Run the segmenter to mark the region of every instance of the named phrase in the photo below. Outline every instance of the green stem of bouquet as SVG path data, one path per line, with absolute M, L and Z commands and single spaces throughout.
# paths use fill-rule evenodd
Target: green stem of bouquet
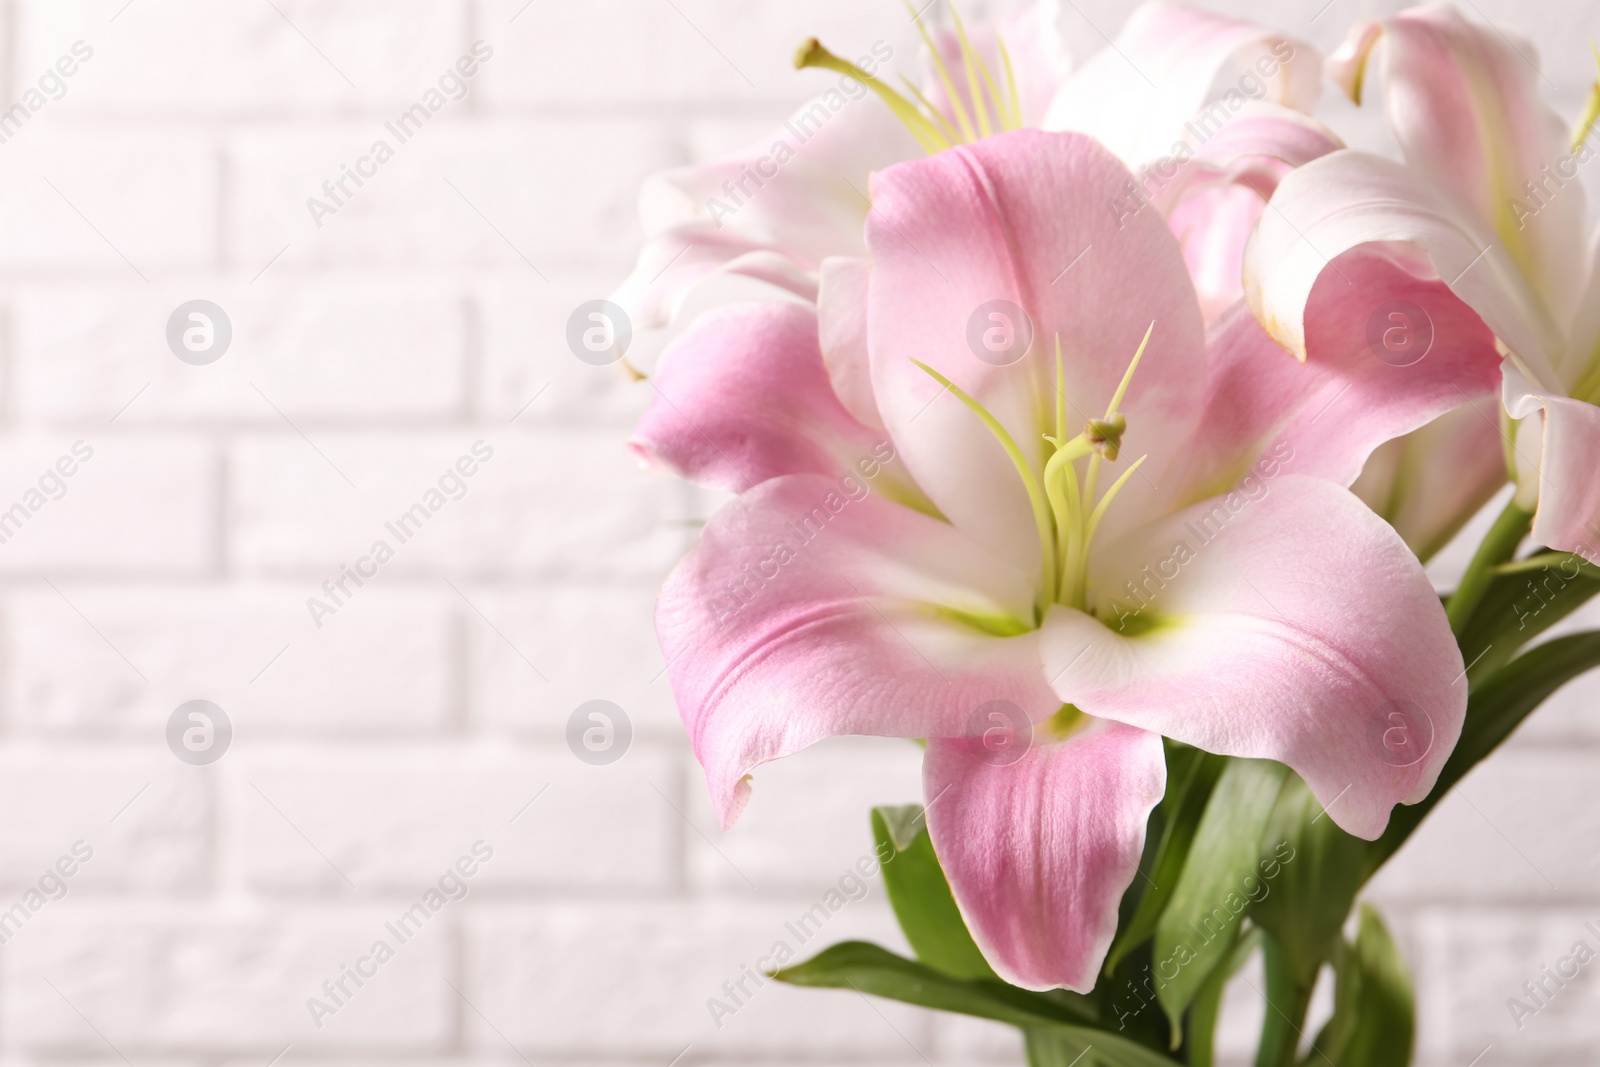
M 1449 599 L 1446 610 L 1451 629 L 1458 637 L 1462 634 L 1495 576 L 1495 569 L 1510 560 L 1531 528 L 1533 513 L 1521 508 L 1514 499 L 1508 503 L 1476 550 L 1455 592 Z
M 1298 980 L 1291 960 L 1273 937 L 1263 938 L 1266 1012 L 1255 1067 L 1292 1067 L 1295 1063 L 1313 990 Z

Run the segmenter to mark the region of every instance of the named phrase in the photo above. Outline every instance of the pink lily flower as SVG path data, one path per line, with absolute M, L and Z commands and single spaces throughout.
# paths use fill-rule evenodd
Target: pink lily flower
M 715 515 L 662 589 L 656 620 L 675 694 L 723 826 L 738 818 L 757 767 L 839 733 L 924 738 L 928 827 L 968 927 L 1001 977 L 1024 987 L 1090 990 L 1116 928 L 1118 903 L 1135 872 L 1149 814 L 1165 790 L 1162 734 L 1218 753 L 1280 760 L 1301 773 L 1338 825 L 1367 839 L 1381 834 L 1393 805 L 1423 799 L 1458 736 L 1467 697 L 1462 662 L 1433 588 L 1397 534 L 1344 488 L 1379 443 L 1422 426 L 1452 405 L 1462 371 L 1447 359 L 1403 371 L 1365 359 L 1301 367 L 1275 347 L 1242 306 L 1207 333 L 1176 236 L 1153 211 L 1118 217 L 1104 207 L 1132 172 L 1087 135 L 1020 130 L 878 171 L 866 226 L 865 344 L 845 348 L 853 362 L 830 376 L 814 308 L 782 302 L 725 306 L 701 318 L 666 352 L 633 447 L 689 478 L 740 493 Z M 995 353 L 979 310 L 995 300 L 1026 310 L 1025 326 Z M 1379 743 L 1398 715 L 1420 732 L 1402 760 Z M 1004 725 L 1034 739 L 998 760 L 983 735 Z M 1350 391 L 1361 416 L 1323 419 L 1330 400 Z
M 1125 215 L 1150 207 L 1172 220 L 1196 276 L 1208 322 L 1241 297 L 1240 266 L 1244 243 L 1283 172 L 1343 145 L 1335 135 L 1307 115 L 1320 90 L 1321 58 L 1311 47 L 1242 21 L 1165 3 L 1147 3 L 1136 10 L 1115 42 L 1072 77 L 1056 31 L 1057 3 L 1042 0 L 1001 21 L 924 34 L 931 62 L 928 78 L 900 94 L 879 77 L 886 59 L 881 49 L 860 59 L 864 72 L 811 41 L 799 62 L 839 74 L 838 85 L 801 107 L 782 127 L 728 159 L 669 170 L 646 181 L 639 206 L 647 240 L 635 270 L 614 295 L 638 328 L 667 327 L 706 289 L 817 303 L 832 274 L 838 288 L 861 273 L 869 175 L 875 170 L 997 133 L 1028 127 L 1091 132 L 1140 172 L 1106 206 Z
M 1272 336 L 1301 358 L 1319 359 L 1319 338 L 1363 331 L 1376 314 L 1390 314 L 1397 330 L 1429 332 L 1445 317 L 1480 317 L 1486 328 L 1477 340 L 1474 363 L 1503 365 L 1503 406 L 1520 424 L 1501 447 L 1498 414 L 1464 381 L 1461 398 L 1476 410 L 1455 418 L 1452 443 L 1428 456 L 1428 483 L 1458 486 L 1464 491 L 1419 520 L 1437 531 L 1448 531 L 1447 508 L 1470 509 L 1503 481 L 1508 464 L 1517 475 L 1519 504 L 1537 510 L 1532 533 L 1543 545 L 1600 559 L 1600 481 L 1593 476 L 1593 457 L 1600 453 L 1600 274 L 1577 170 L 1596 153 L 1588 142 L 1592 117 L 1573 139 L 1558 116 L 1541 101 L 1531 48 L 1465 19 L 1450 7 L 1428 7 L 1357 25 L 1328 65 L 1337 82 L 1357 102 L 1380 42 L 1390 121 L 1407 161 L 1403 164 L 1357 151 L 1335 151 L 1285 176 L 1247 251 L 1246 286 L 1250 306 Z

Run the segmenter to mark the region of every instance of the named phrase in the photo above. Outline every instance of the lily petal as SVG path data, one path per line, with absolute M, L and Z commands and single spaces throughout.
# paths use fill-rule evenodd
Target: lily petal
M 865 425 L 882 428 L 883 421 L 873 394 L 868 353 L 867 322 L 870 266 L 867 260 L 854 257 L 830 257 L 823 261 L 817 301 L 820 337 L 824 362 L 835 392 L 844 406 L 857 420 Z
M 1054 340 L 1059 335 L 1065 366 L 1062 382 L 1070 437 L 1105 409 L 1152 320 L 1156 327 L 1123 406 L 1128 423 L 1122 452 L 1150 456 L 1149 479 L 1134 479 L 1107 518 L 1106 533 L 1144 508 L 1193 427 L 1203 371 L 1203 327 L 1188 274 L 1170 229 L 1153 211 L 1119 219 L 1105 207 L 1133 177 L 1103 146 L 1083 135 L 1020 130 L 891 168 L 873 177 L 874 210 L 866 224 L 873 271 L 868 326 L 874 392 L 884 421 L 916 479 L 944 515 L 992 550 L 1027 567 L 1039 561 L 1039 548 L 1024 486 L 1004 453 L 974 415 L 912 361 L 925 362 L 984 405 L 1007 429 L 1036 470 L 1042 466 L 1056 398 Z M 995 300 L 1024 309 L 1033 343 L 1024 356 L 1019 340 L 1011 363 L 980 358 L 985 331 L 1010 326 L 1012 339 L 1026 337 L 1013 312 L 994 312 Z
M 1196 442 L 1184 503 L 1228 491 L 1259 457 L 1271 452 L 1285 469 L 1351 485 L 1379 445 L 1423 427 L 1445 413 L 1498 388 L 1501 361 L 1488 328 L 1441 282 L 1418 279 L 1385 257 L 1353 251 L 1320 277 L 1306 318 L 1312 358 L 1303 366 L 1266 335 L 1244 304 L 1237 305 L 1214 326 L 1208 345 L 1209 371 L 1202 418 L 1204 432 Z
M 1349 88 L 1361 82 L 1369 56 L 1381 54 L 1389 120 L 1408 163 L 1420 171 L 1424 182 L 1448 190 L 1497 233 L 1511 256 L 1545 298 L 1550 312 L 1561 323 L 1571 317 L 1583 280 L 1585 195 L 1573 164 L 1571 176 L 1560 175 L 1558 161 L 1570 155 L 1568 124 L 1541 99 L 1536 53 L 1528 42 L 1508 36 L 1498 28 L 1472 23 L 1450 6 L 1414 7 L 1378 24 L 1359 23 L 1329 65 L 1336 81 Z
M 1273 338 L 1299 358 L 1306 358 L 1306 309 L 1319 278 L 1349 250 L 1368 244 L 1417 277 L 1442 279 L 1541 380 L 1555 381 L 1555 367 L 1565 343 L 1565 332 L 1494 232 L 1458 203 L 1444 196 L 1413 168 L 1367 153 L 1344 149 L 1316 159 L 1284 177 L 1245 252 L 1245 295 L 1254 313 Z M 1374 309 L 1388 298 L 1380 292 L 1363 296 Z
M 875 449 L 888 447 L 883 432 L 861 424 L 842 406 L 829 381 L 818 342 L 816 311 L 803 305 L 771 302 L 725 306 L 706 313 L 669 346 L 652 381 L 655 395 L 629 441 L 629 448 L 645 463 L 711 487 L 738 492 L 784 474 L 815 473 L 837 477 L 854 472 L 857 462 L 872 459 Z
M 1513 420 L 1543 415 L 1542 453 L 1537 459 L 1539 494 L 1532 534 L 1537 541 L 1553 549 L 1578 553 L 1592 562 L 1600 562 L 1600 478 L 1596 478 L 1595 461 L 1600 454 L 1600 407 L 1558 394 L 1541 391 L 1508 362 L 1505 369 L 1504 401 Z M 1527 435 L 1518 435 L 1518 451 L 1522 453 Z
M 1033 588 L 1029 577 L 1012 564 L 986 553 L 952 526 L 873 495 L 853 496 L 837 479 L 795 474 L 766 482 L 719 510 L 664 585 L 657 607 L 657 625 L 674 693 L 723 826 L 731 825 L 749 797 L 747 777 L 757 766 L 839 733 L 916 737 L 962 736 L 975 710 L 991 700 L 1011 701 L 1037 722 L 1060 708 L 1039 671 L 1038 633 L 1031 630 Z
M 849 98 L 836 91 L 808 102 L 771 134 L 730 158 L 666 171 L 648 178 L 640 194 L 640 213 L 646 240 L 635 270 L 612 297 L 626 309 L 636 327 L 653 328 L 668 325 L 695 286 L 717 272 L 743 273 L 815 300 L 817 269 L 827 255 L 862 255 L 862 223 L 869 208 L 866 197 L 868 173 L 923 153 L 901 123 L 863 89 L 859 98 Z
M 923 764 L 929 831 L 963 918 L 987 961 L 1010 984 L 1036 990 L 1065 987 L 1085 994 L 1091 990 L 1116 931 L 1119 901 L 1135 874 L 1143 850 L 1148 816 L 1165 791 L 1166 769 L 1160 736 L 1115 722 L 1094 721 L 1061 740 L 1038 741 L 1014 764 L 991 763 L 975 739 L 931 740 Z
M 1345 146 L 1335 133 L 1316 120 L 1297 111 L 1265 103 L 1249 103 L 1234 119 L 1197 147 L 1192 158 L 1182 163 L 1167 158 L 1144 167 L 1138 185 L 1168 220 L 1182 247 L 1208 324 L 1242 297 L 1243 254 L 1249 237 L 1282 177 L 1294 168 Z
M 1312 47 L 1254 24 L 1191 8 L 1153 1 L 1136 8 L 1112 46 L 1096 54 L 1066 81 L 1045 118 L 1044 129 L 1075 130 L 1094 135 L 1133 167 L 1173 154 L 1180 144 L 1195 140 L 1191 122 L 1209 134 L 1212 126 L 1226 122 L 1250 100 L 1262 100 L 1310 113 L 1320 95 L 1321 57 Z
M 1297 770 L 1340 827 L 1367 840 L 1381 835 L 1394 804 L 1425 798 L 1460 733 L 1467 693 L 1462 660 L 1433 587 L 1397 533 L 1347 491 L 1320 479 L 1282 474 L 1249 497 L 1241 493 L 1200 503 L 1098 552 L 1093 604 L 1103 620 L 1066 608 L 1053 608 L 1042 631 L 1045 671 L 1059 697 L 1093 716 L 1111 718 L 1221 754 L 1278 760 Z

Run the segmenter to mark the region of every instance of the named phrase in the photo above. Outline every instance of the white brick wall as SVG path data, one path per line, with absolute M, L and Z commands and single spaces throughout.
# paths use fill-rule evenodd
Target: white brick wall
M 0 152 L 0 509 L 81 439 L 94 455 L 0 553 L 0 910 L 17 900 L 79 840 L 94 854 L 0 951 L 0 1067 L 128 1062 L 144 1067 L 239 1065 L 486 1067 L 518 1063 L 636 1066 L 705 1063 L 984 1064 L 1020 1061 L 1009 1030 L 855 997 L 766 986 L 719 1030 L 705 1006 L 868 847 L 866 807 L 918 798 L 918 752 L 900 741 L 835 742 L 763 773 L 742 825 L 718 832 L 673 707 L 649 620 L 656 583 L 688 542 L 707 497 L 636 473 L 620 441 L 648 397 L 564 349 L 569 310 L 615 285 L 637 245 L 634 199 L 641 176 L 756 135 L 817 83 L 788 66 L 795 44 L 815 33 L 843 52 L 883 39 L 909 60 L 912 28 L 893 0 L 603 0 L 0 0 L 5 107 L 82 39 L 95 53 Z M 1503 1003 L 1599 918 L 1595 687 L 1577 684 L 1454 798 L 1376 885 L 1418 968 L 1427 1064 L 1544 1064 L 1594 1063 L 1600 979 L 1589 971 L 1517 1031 Z M 304 203 L 480 38 L 496 50 L 454 101 L 319 228 Z M 441 512 L 337 612 L 315 624 L 305 605 L 479 439 L 495 453 Z M 306 1005 L 480 839 L 495 850 L 466 888 L 318 1028 Z M 1593 4 L 1571 2 L 1533 18 L 1524 4 L 1480 0 L 1486 14 L 1537 39 L 1563 93 L 1582 92 Z M 234 325 L 231 350 L 208 367 L 176 361 L 163 340 L 171 310 L 196 297 L 221 304 Z M 563 742 L 568 714 L 596 697 L 627 709 L 635 743 L 616 765 L 585 766 Z M 233 748 L 211 767 L 179 763 L 163 741 L 172 710 L 203 697 L 231 716 Z M 1327 44 L 1374 0 L 1222 3 Z M 877 882 L 818 938 L 900 941 Z M 1121 25 L 1126 0 L 1081 0 L 1063 28 L 1081 54 Z M 1252 1008 L 1243 997 L 1230 1043 L 1241 1049 Z

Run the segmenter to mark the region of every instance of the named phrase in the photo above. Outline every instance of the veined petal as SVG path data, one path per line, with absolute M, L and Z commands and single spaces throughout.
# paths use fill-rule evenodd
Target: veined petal
M 1381 53 L 1389 119 L 1407 161 L 1421 171 L 1424 182 L 1448 190 L 1496 232 L 1514 260 L 1544 296 L 1551 314 L 1562 324 L 1570 318 L 1583 282 L 1585 195 L 1571 159 L 1567 123 L 1541 100 L 1536 53 L 1528 42 L 1505 35 L 1499 28 L 1469 22 L 1450 6 L 1415 7 L 1381 23 L 1381 45 L 1371 23 L 1356 25 L 1331 70 L 1340 83 L 1351 87 L 1361 80 L 1367 57 Z
M 1541 380 L 1555 381 L 1555 367 L 1565 343 L 1564 330 L 1493 232 L 1460 205 L 1432 188 L 1415 169 L 1374 155 L 1343 149 L 1315 160 L 1285 176 L 1247 247 L 1245 257 L 1245 296 L 1258 320 L 1279 343 L 1303 360 L 1307 351 L 1307 305 L 1320 278 L 1345 252 L 1363 245 L 1382 245 L 1371 252 L 1386 255 L 1418 277 L 1440 277 Z M 1388 297 L 1377 293 L 1363 296 L 1374 309 Z
M 1180 144 L 1198 140 L 1196 128 L 1208 135 L 1240 111 L 1249 100 L 1262 100 L 1309 113 L 1320 94 L 1321 56 L 1309 46 L 1254 24 L 1168 3 L 1147 3 L 1134 10 L 1112 47 L 1102 50 L 1066 81 L 1046 116 L 1045 129 L 1085 131 L 1099 139 L 1133 167 L 1174 154 Z
M 1037 740 L 1020 760 L 1005 766 L 986 760 L 982 747 L 970 739 L 930 740 L 924 763 L 927 820 L 932 840 L 968 928 L 991 965 L 1008 983 L 1035 990 L 1063 987 L 1089 993 L 1117 929 L 1119 901 L 1134 876 L 1143 850 L 1148 816 L 1165 791 L 1166 770 L 1160 736 L 1115 722 L 1094 721 L 1060 740 Z
M 1282 761 L 1300 774 L 1341 828 L 1370 840 L 1382 833 L 1395 803 L 1414 803 L 1427 795 L 1460 732 L 1467 693 L 1463 664 L 1441 605 L 1419 563 L 1394 531 L 1347 491 L 1321 479 L 1283 475 L 1245 492 L 1205 501 L 1097 553 L 1093 606 L 1100 618 L 1062 607 L 1052 609 L 1041 632 L 1046 671 L 1059 697 L 1093 716 L 1116 719 L 1217 753 Z
M 772 302 L 730 305 L 707 312 L 669 346 L 652 381 L 655 396 L 628 443 L 638 458 L 701 484 L 731 491 L 747 490 L 764 481 L 787 474 L 812 473 L 836 477 L 857 473 L 858 463 L 881 468 L 883 455 L 894 454 L 884 432 L 861 424 L 841 405 L 829 381 L 818 343 L 816 311 L 803 305 Z M 885 484 L 892 484 L 899 499 L 914 487 L 899 473 L 884 472 Z
M 819 329 L 823 359 L 835 392 L 846 409 L 863 425 L 882 428 L 883 421 L 873 394 L 868 353 L 867 318 L 870 266 L 867 260 L 854 257 L 830 257 L 823 261 L 817 298 Z
M 1596 474 L 1596 457 L 1600 457 L 1600 406 L 1537 389 L 1508 361 L 1505 370 L 1504 400 L 1508 411 L 1514 420 L 1543 415 L 1542 454 L 1533 458 L 1525 455 L 1527 434 L 1517 436 L 1520 464 L 1537 469 L 1539 482 L 1538 505 L 1532 530 L 1533 538 L 1552 549 L 1578 553 L 1592 562 L 1600 562 L 1600 478 Z
M 943 513 L 986 546 L 1026 567 L 1038 564 L 1039 550 L 1025 489 L 1008 459 L 972 413 L 912 361 L 923 361 L 981 403 L 1004 425 L 1037 471 L 1044 463 L 1056 399 L 1054 340 L 1059 335 L 1065 364 L 1063 391 L 1072 435 L 1108 404 L 1152 320 L 1155 329 L 1122 408 L 1128 424 L 1121 451 L 1130 457 L 1149 453 L 1148 478 L 1135 478 L 1108 517 L 1107 531 L 1140 511 L 1193 427 L 1203 371 L 1203 330 L 1194 294 L 1172 233 L 1153 211 L 1118 218 L 1106 205 L 1126 193 L 1133 176 L 1106 149 L 1084 135 L 1023 131 L 1001 135 L 879 172 L 873 182 L 875 208 L 867 223 L 873 269 L 868 328 L 874 392 L 886 425 L 916 479 Z M 989 330 L 1015 345 L 994 353 L 983 346 Z M 1028 326 L 1033 341 L 1023 354 Z
M 747 777 L 758 766 L 838 733 L 917 737 L 962 736 L 974 711 L 991 700 L 1009 700 L 1038 722 L 1060 707 L 1040 673 L 1037 633 L 1031 630 L 1033 586 L 1027 573 L 981 549 L 953 526 L 818 475 L 795 475 L 769 481 L 725 506 L 709 522 L 696 545 L 669 577 L 657 604 L 657 627 L 675 695 L 722 824 L 731 825 L 749 796 Z
M 1418 279 L 1383 256 L 1357 251 L 1345 254 L 1319 279 L 1306 316 L 1311 357 L 1303 366 L 1268 337 L 1246 307 L 1238 304 L 1212 328 L 1208 346 L 1208 378 L 1202 418 L 1182 498 L 1187 503 L 1228 490 L 1260 457 L 1272 455 L 1283 469 L 1351 485 L 1375 449 L 1498 387 L 1501 359 L 1488 328 L 1441 282 Z
M 825 256 L 863 254 L 862 224 L 870 205 L 866 198 L 868 173 L 901 160 L 921 156 L 922 149 L 893 115 L 860 87 L 857 96 L 847 96 L 837 88 L 804 104 L 784 125 L 743 151 L 720 161 L 677 168 L 650 177 L 641 191 L 640 212 L 646 240 L 637 267 L 613 297 L 627 310 L 636 327 L 649 328 L 667 325 L 690 290 L 709 275 L 722 271 L 760 271 L 756 276 L 814 299 L 817 269 Z

